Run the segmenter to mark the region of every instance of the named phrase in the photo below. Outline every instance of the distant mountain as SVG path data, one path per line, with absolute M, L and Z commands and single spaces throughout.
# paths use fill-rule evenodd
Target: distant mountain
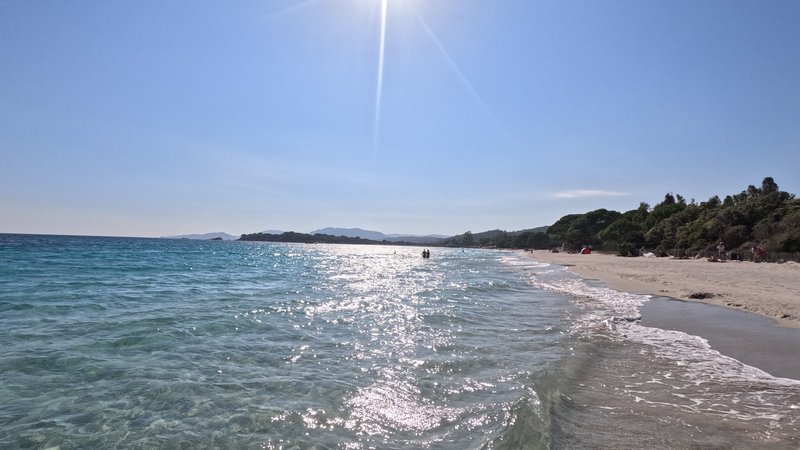
M 213 233 L 197 234 L 193 234 L 173 236 L 166 236 L 163 238 L 176 239 L 206 240 L 236 240 L 240 237 L 235 236 L 222 232 L 211 232 Z
M 445 235 L 426 235 L 422 236 L 416 235 L 392 234 L 385 234 L 377 231 L 365 230 L 358 228 L 340 228 L 329 227 L 317 230 L 308 233 L 312 235 L 319 234 L 366 239 L 377 241 L 400 242 L 406 242 L 420 244 L 434 244 L 449 237 Z
M 387 237 L 383 233 L 375 231 L 365 230 L 358 228 L 343 228 L 328 227 L 313 231 L 308 234 L 314 235 L 317 234 L 321 234 L 333 236 L 342 236 L 346 237 L 367 239 L 379 241 L 385 240 Z
M 394 234 L 388 234 L 387 237 L 391 239 L 400 238 L 422 238 L 439 239 L 443 239 L 451 237 L 451 235 L 440 235 L 436 234 L 428 235 L 416 235 Z

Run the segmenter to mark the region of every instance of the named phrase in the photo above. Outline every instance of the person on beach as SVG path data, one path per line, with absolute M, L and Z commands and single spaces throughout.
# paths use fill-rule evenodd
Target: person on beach
M 723 241 L 720 241 L 718 245 L 717 246 L 718 258 L 721 260 L 725 260 L 725 257 L 726 247 Z
M 762 248 L 757 244 L 755 244 L 752 249 L 753 253 L 753 262 L 758 263 L 762 262 L 764 254 L 764 252 Z

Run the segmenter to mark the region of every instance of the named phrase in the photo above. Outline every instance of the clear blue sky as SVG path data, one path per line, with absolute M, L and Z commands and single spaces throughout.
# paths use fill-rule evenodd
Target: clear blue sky
M 387 0 L 384 29 L 381 0 L 143 1 L 50 1 L 0 0 L 0 232 L 151 236 L 220 231 L 236 234 L 275 229 L 305 232 L 326 226 L 358 227 L 391 233 L 450 234 L 499 228 L 509 231 L 550 224 L 565 214 L 604 208 L 628 211 L 644 201 L 655 205 L 668 191 L 702 201 L 716 194 L 735 194 L 771 175 L 783 190 L 800 194 L 800 0 L 744 1 Z

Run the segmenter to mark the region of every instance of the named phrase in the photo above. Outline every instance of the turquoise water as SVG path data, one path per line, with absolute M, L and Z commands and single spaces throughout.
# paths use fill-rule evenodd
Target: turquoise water
M 701 338 L 639 326 L 637 309 L 647 298 L 608 290 L 572 276 L 559 267 L 540 264 L 519 253 L 435 248 L 427 260 L 416 247 L 311 245 L 118 238 L 0 235 L 0 448 L 621 448 L 662 447 L 795 448 L 799 441 L 800 383 L 773 377 L 714 352 Z

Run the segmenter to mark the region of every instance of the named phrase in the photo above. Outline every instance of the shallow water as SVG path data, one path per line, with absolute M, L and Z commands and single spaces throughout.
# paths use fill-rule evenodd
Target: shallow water
M 799 444 L 800 382 L 773 377 L 714 352 L 704 340 L 686 334 L 640 326 L 637 309 L 648 298 L 611 291 L 582 281 L 563 270 L 508 252 L 433 248 L 431 259 L 422 259 L 420 247 L 311 245 L 111 238 L 0 235 L 0 448 L 158 448 L 638 448 L 645 447 L 794 448 Z
M 563 268 L 544 265 L 542 271 L 531 278 L 535 286 L 573 296 L 575 304 L 582 306 L 581 317 L 575 320 L 577 346 L 573 357 L 567 358 L 564 384 L 552 410 L 558 418 L 551 430 L 551 448 L 797 448 L 800 443 L 800 381 L 776 377 L 721 354 L 710 346 L 707 340 L 687 333 L 641 325 L 640 307 L 650 300 L 647 296 L 623 293 L 563 273 Z

